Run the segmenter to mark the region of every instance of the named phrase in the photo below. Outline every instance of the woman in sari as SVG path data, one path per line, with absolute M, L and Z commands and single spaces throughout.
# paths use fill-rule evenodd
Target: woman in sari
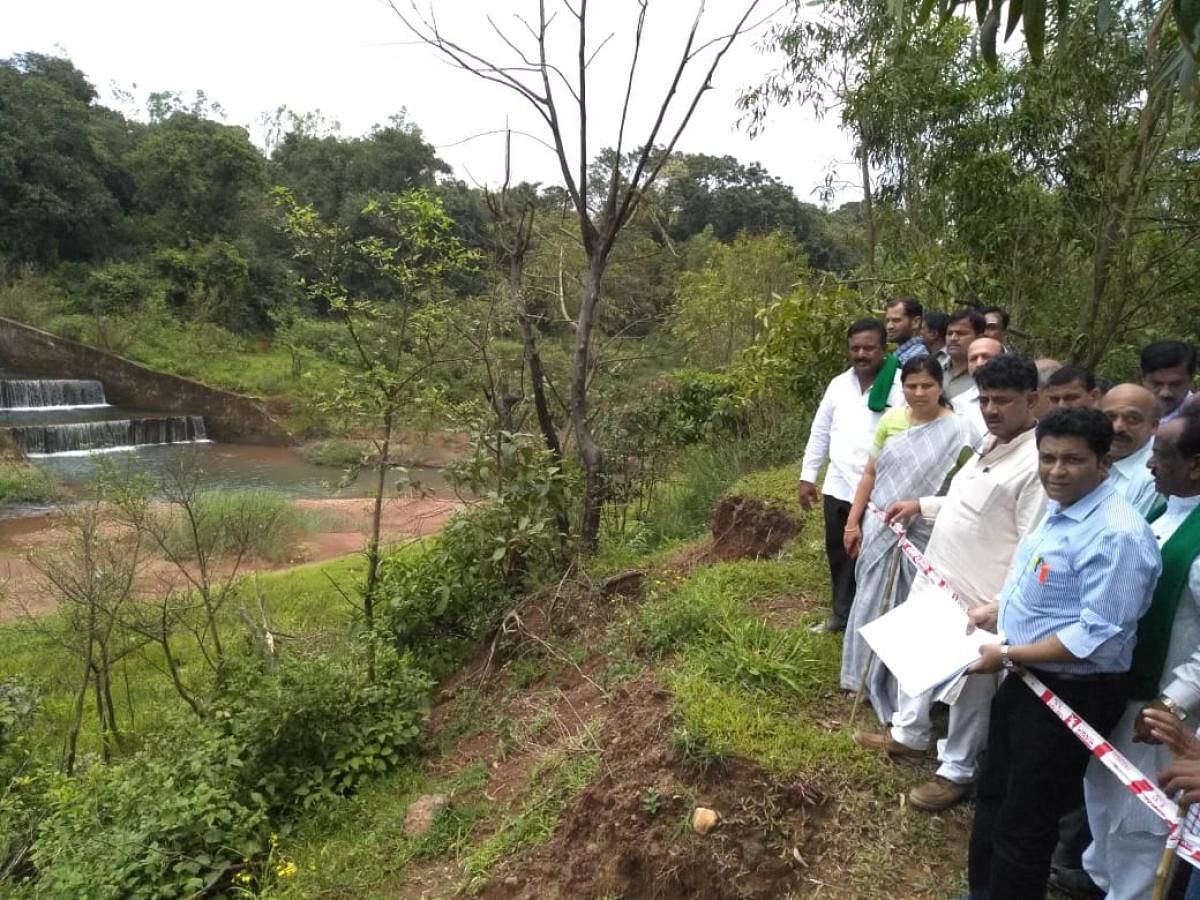
M 961 416 L 954 415 L 942 392 L 943 369 L 933 356 L 910 358 L 901 369 L 901 381 L 906 405 L 887 411 L 878 423 L 871 454 L 859 484 L 844 533 L 845 550 L 855 561 L 856 593 L 845 634 L 840 683 L 843 690 L 856 691 L 863 686 L 882 722 L 890 722 L 897 697 L 890 673 L 878 661 L 866 669 L 872 654 L 858 630 L 907 596 L 916 574 L 915 566 L 901 554 L 888 586 L 897 540 L 891 530 L 867 511 L 868 500 L 881 510 L 898 500 L 938 494 L 971 443 Z M 917 518 L 911 526 L 907 536 L 923 551 L 932 528 Z

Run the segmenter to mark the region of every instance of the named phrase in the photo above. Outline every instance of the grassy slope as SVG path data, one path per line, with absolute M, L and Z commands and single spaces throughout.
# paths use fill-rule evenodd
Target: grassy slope
M 306 565 L 278 573 L 263 574 L 258 577 L 275 628 L 308 646 L 342 640 L 352 619 L 349 607 L 331 587 L 330 579 L 347 588 L 365 570 L 362 556 L 355 555 L 323 563 Z M 0 625 L 0 679 L 11 677 L 26 678 L 34 672 L 46 714 L 38 717 L 34 741 L 45 759 L 56 760 L 61 736 L 58 723 L 67 722 L 74 690 L 79 678 L 75 665 L 56 645 L 63 628 L 60 616 L 54 614 L 34 619 L 20 619 Z M 132 708 L 138 729 L 146 728 L 163 709 L 181 704 L 163 673 L 161 656 L 149 648 L 116 665 L 115 701 L 122 715 Z M 225 612 L 232 618 L 243 601 L 249 609 L 257 609 L 253 580 L 244 582 L 241 594 L 231 599 Z M 85 715 L 80 747 L 83 753 L 99 748 L 93 715 Z M 202 664 L 197 650 L 184 647 L 180 657 L 188 677 L 195 677 Z
M 596 656 L 608 661 L 601 683 L 616 683 L 648 668 L 673 692 L 676 723 L 671 739 L 684 758 L 702 767 L 734 755 L 780 776 L 808 780 L 830 799 L 822 819 L 822 851 L 807 862 L 806 883 L 826 897 L 944 897 L 958 894 L 970 813 L 962 808 L 934 818 L 903 808 L 907 788 L 928 777 L 931 767 L 897 767 L 854 746 L 848 721 L 850 702 L 836 689 L 840 652 L 837 636 L 810 633 L 809 626 L 822 619 L 828 592 L 820 517 L 815 513 L 805 516 L 805 530 L 777 561 L 723 563 L 681 571 L 663 551 L 639 560 L 651 568 L 644 602 L 619 609 L 597 646 L 594 632 L 561 646 L 556 656 L 524 657 L 500 673 L 491 688 L 474 690 L 432 734 L 430 762 L 380 781 L 357 796 L 326 809 L 285 839 L 281 848 L 297 865 L 297 874 L 275 886 L 277 895 L 356 897 L 443 896 L 477 887 L 489 872 L 520 872 L 521 853 L 549 837 L 560 812 L 586 780 L 593 760 L 586 754 L 569 766 L 554 754 L 542 758 L 520 795 L 505 802 L 488 795 L 488 772 L 505 763 L 509 733 L 534 730 L 527 719 L 509 716 L 513 702 L 531 699 L 573 659 Z M 432 790 L 450 795 L 453 804 L 427 837 L 413 839 L 402 834 L 405 809 L 414 798 Z M 733 490 L 790 502 L 796 478 L 794 466 L 745 477 Z M 595 575 L 628 567 L 632 560 L 626 551 L 597 559 Z M 870 710 L 859 713 L 859 727 L 875 727 Z

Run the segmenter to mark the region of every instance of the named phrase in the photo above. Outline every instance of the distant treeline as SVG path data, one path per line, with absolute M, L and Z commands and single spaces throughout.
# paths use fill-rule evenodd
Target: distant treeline
M 97 315 L 130 313 L 149 301 L 161 302 L 185 318 L 208 321 L 241 333 L 270 331 L 280 312 L 301 303 L 290 246 L 282 236 L 271 190 L 278 184 L 360 237 L 376 225 L 361 213 L 370 200 L 413 189 L 428 188 L 440 198 L 469 245 L 485 248 L 487 216 L 483 193 L 458 179 L 402 111 L 363 137 L 343 137 L 318 114 L 297 115 L 281 107 L 265 118 L 268 151 L 256 147 L 244 127 L 223 123 L 219 106 L 198 93 L 192 103 L 175 93 L 151 93 L 144 122 L 103 106 L 87 76 L 66 59 L 30 53 L 0 62 L 0 286 L 29 273 L 50 278 L 73 312 Z M 758 166 L 727 157 L 681 154 L 673 161 L 624 239 L 635 271 L 627 274 L 636 314 L 613 316 L 613 328 L 627 327 L 629 320 L 654 322 L 671 303 L 674 274 L 687 263 L 678 245 L 705 231 L 725 243 L 740 233 L 784 232 L 814 269 L 848 273 L 857 263 L 862 241 L 857 203 L 831 213 L 798 200 L 790 188 Z M 555 186 L 524 186 L 544 210 L 542 219 L 569 224 L 564 193 Z M 463 296 L 483 293 L 490 278 L 486 268 L 454 286 Z M 595 178 L 611 173 L 611 152 L 597 157 Z

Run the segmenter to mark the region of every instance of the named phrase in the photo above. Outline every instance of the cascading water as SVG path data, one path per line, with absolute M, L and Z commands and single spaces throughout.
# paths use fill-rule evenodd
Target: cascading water
M 55 379 L 0 379 L 0 410 L 13 411 L 39 411 L 104 407 L 108 405 L 101 382 L 93 380 Z
M 0 378 L 0 427 L 15 445 L 30 456 L 77 454 L 120 450 L 143 446 L 201 442 L 209 440 L 202 416 L 144 413 L 116 409 L 108 405 L 101 382 L 90 380 L 17 378 Z

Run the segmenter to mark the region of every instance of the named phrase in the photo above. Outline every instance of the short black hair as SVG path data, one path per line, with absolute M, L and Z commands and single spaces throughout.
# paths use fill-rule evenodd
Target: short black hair
M 906 361 L 901 368 L 900 373 L 901 384 L 911 374 L 924 373 L 929 375 L 941 385 L 944 379 L 944 371 L 939 361 L 932 354 L 921 354 Z
M 1164 340 L 1151 343 L 1142 350 L 1140 358 L 1140 366 L 1143 377 L 1153 372 L 1182 365 L 1190 375 L 1194 375 L 1197 368 L 1197 356 L 1195 348 L 1190 344 L 1176 340 Z
M 1096 381 L 1093 373 L 1082 368 L 1068 365 L 1061 367 L 1052 373 L 1046 380 L 1046 387 L 1059 387 L 1078 382 L 1089 392 L 1096 388 Z
M 1052 411 L 1039 420 L 1036 430 L 1036 439 L 1039 445 L 1045 437 L 1082 437 L 1099 459 L 1103 459 L 1110 451 L 1114 432 L 1113 427 L 1105 414 L 1096 408 L 1059 408 Z
M 949 315 L 948 319 L 947 326 L 963 320 L 968 321 L 977 336 L 982 335 L 986 326 L 986 321 L 981 313 L 974 309 L 968 308 L 962 308 Z
M 980 312 L 985 316 L 992 313 L 998 314 L 1000 318 L 1002 328 L 1008 329 L 1010 322 L 1010 314 L 1004 308 L 994 305 L 983 308 Z
M 878 319 L 874 318 L 863 318 L 855 321 L 849 326 L 847 334 L 847 340 L 858 334 L 868 332 L 874 332 L 878 335 L 881 347 L 886 346 L 886 329 L 884 323 Z
M 1178 442 L 1179 452 L 1185 457 L 1200 455 L 1200 403 L 1194 402 L 1187 402 L 1178 414 L 1177 419 L 1183 423 L 1183 431 Z
M 939 338 L 945 339 L 947 329 L 949 322 L 949 315 L 941 311 L 930 311 L 923 314 L 923 322 L 924 326 L 937 334 Z
M 1030 359 L 1014 354 L 1004 354 L 990 360 L 976 370 L 974 377 L 978 390 L 1011 390 L 1021 392 L 1037 391 L 1039 384 L 1037 367 Z
M 896 296 L 888 299 L 885 304 L 885 309 L 902 303 L 905 314 L 908 318 L 923 316 L 923 307 L 920 301 L 914 297 L 908 296 Z

